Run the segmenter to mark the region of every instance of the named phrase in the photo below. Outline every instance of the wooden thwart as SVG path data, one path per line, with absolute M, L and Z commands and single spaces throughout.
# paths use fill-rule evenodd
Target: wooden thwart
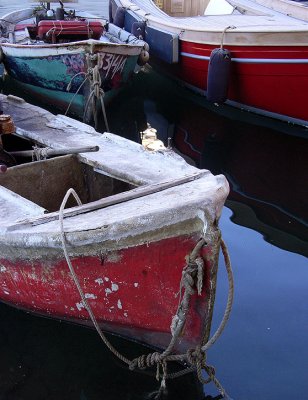
M 193 174 L 169 181 L 144 186 L 133 189 L 127 192 L 117 194 L 83 205 L 74 207 L 64 210 L 63 217 L 71 217 L 111 206 L 146 196 L 152 194 L 193 181 L 202 177 L 208 173 L 208 171 L 204 170 Z M 12 231 L 27 226 L 34 226 L 50 222 L 59 219 L 59 212 L 57 211 L 43 216 L 18 222 L 8 227 L 8 231 Z

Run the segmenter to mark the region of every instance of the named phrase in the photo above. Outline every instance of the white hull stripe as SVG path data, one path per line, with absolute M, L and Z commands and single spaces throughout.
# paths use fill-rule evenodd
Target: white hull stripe
M 232 58 L 230 59 L 234 62 L 241 63 L 246 63 L 265 64 L 308 64 L 308 59 L 279 59 L 247 58 Z M 181 56 L 197 59 L 210 61 L 210 57 L 208 56 L 203 56 L 189 53 L 185 52 L 180 52 Z

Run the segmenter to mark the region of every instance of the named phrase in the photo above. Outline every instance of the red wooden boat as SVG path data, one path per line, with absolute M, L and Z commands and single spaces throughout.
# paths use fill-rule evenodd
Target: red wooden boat
M 10 113 L 17 127 L 15 135 L 2 134 L 2 155 L 1 164 L 7 163 L 8 169 L 0 175 L 0 300 L 8 304 L 41 315 L 86 325 L 92 325 L 85 303 L 71 274 L 70 263 L 73 267 L 85 298 L 93 312 L 99 326 L 105 330 L 159 348 L 167 346 L 171 338 L 170 324 L 176 322 L 181 292 L 181 279 L 189 264 L 200 262 L 203 267 L 203 276 L 198 274 L 199 290 L 192 295 L 185 325 L 175 347 L 176 352 L 187 350 L 209 336 L 214 299 L 218 256 L 220 245 L 220 233 L 217 225 L 229 188 L 224 175 L 213 176 L 209 171 L 197 169 L 169 150 L 156 152 L 147 151 L 140 145 L 109 133 L 101 135 L 87 125 L 63 116 L 55 116 L 39 108 L 12 97 L 1 96 L 4 113 Z M 77 205 L 72 197 L 68 199 L 68 209 L 62 201 L 70 187 L 74 189 L 83 204 Z M 72 147 L 83 153 L 46 159 L 48 152 L 59 154 Z M 34 162 L 24 162 L 34 154 L 44 158 Z M 100 148 L 95 152 L 85 152 L 87 146 Z M 33 142 L 41 147 L 31 151 Z
M 196 92 L 207 97 L 210 102 L 215 103 L 222 108 L 226 105 L 306 126 L 308 125 L 308 112 L 307 108 L 308 94 L 308 9 L 305 4 L 289 0 L 222 0 L 180 1 L 166 0 L 162 1 L 142 0 L 110 0 L 111 19 L 128 31 L 136 32 L 137 25 L 150 46 L 151 64 Z

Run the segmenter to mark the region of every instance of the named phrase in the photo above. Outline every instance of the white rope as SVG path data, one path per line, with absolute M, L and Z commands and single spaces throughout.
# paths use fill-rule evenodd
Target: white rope
M 73 266 L 68 253 L 64 228 L 64 218 L 63 213 L 68 199 L 70 195 L 73 195 L 78 205 L 81 206 L 82 202 L 74 189 L 70 188 L 64 197 L 59 210 L 60 233 L 64 255 L 71 274 L 80 296 L 85 307 L 96 330 L 106 346 L 115 355 L 122 361 L 128 365 L 130 364 L 130 360 L 129 360 L 118 352 L 112 345 L 108 340 L 102 331 L 90 306 L 81 287 L 80 283 Z

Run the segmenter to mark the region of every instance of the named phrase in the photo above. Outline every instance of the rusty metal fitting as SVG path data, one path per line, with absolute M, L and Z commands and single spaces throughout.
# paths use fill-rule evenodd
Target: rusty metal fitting
M 10 115 L 5 114 L 1 114 L 3 115 L 0 115 L 0 134 L 11 134 L 15 132 L 15 126 L 13 121 Z

